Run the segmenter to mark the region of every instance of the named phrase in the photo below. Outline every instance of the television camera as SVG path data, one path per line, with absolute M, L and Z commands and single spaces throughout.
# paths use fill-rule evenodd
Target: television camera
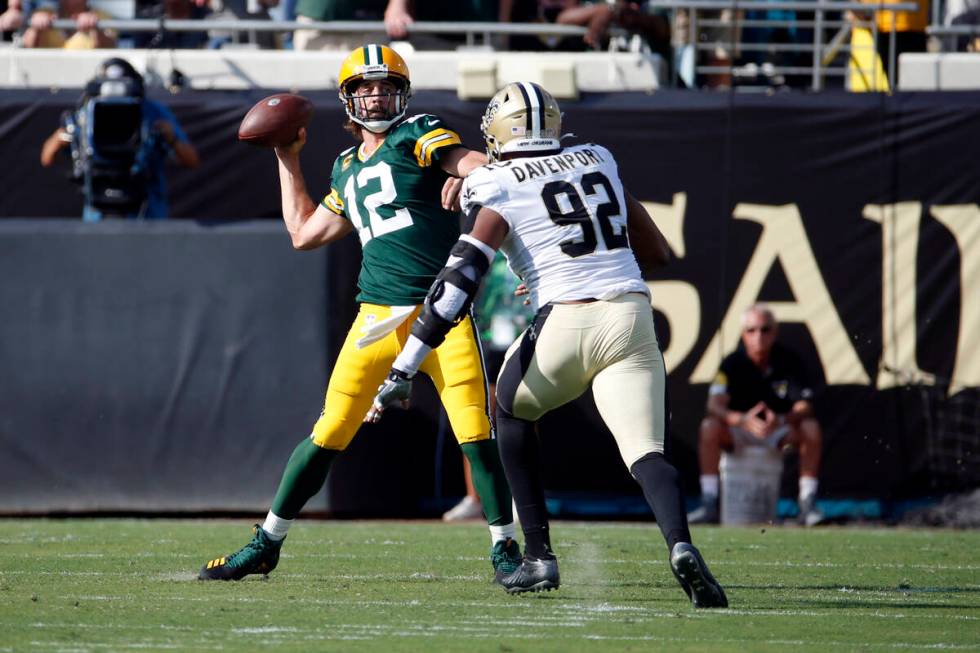
M 104 217 L 141 217 L 145 210 L 149 172 L 146 168 L 144 143 L 153 137 L 143 120 L 143 106 L 144 88 L 143 79 L 129 63 L 121 59 L 111 59 L 102 64 L 96 77 L 89 81 L 77 107 L 62 114 L 63 139 L 69 141 L 72 161 L 71 178 L 81 185 L 87 207 L 93 208 Z

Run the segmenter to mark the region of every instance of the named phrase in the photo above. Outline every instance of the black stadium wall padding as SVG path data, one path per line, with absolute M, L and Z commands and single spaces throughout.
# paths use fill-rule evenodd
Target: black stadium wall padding
M 825 435 L 821 496 L 897 500 L 980 486 L 980 175 L 975 144 L 980 142 L 980 93 L 807 94 L 760 95 L 660 92 L 595 96 L 563 104 L 566 131 L 612 150 L 628 190 L 646 204 L 670 243 L 676 259 L 649 279 L 669 373 L 674 457 L 690 493 L 697 494 L 696 439 L 709 385 L 721 356 L 737 342 L 739 312 L 755 299 L 768 301 L 782 321 L 781 338 L 802 353 L 818 391 L 815 402 Z M 38 162 L 39 147 L 80 91 L 5 90 L 0 102 L 0 339 L 0 513 L 116 511 L 265 511 L 290 451 L 309 431 L 320 410 L 326 379 L 353 313 L 359 251 L 353 236 L 323 251 L 295 252 L 281 223 L 275 159 L 270 152 L 235 142 L 238 123 L 253 102 L 277 90 L 242 93 L 187 93 L 165 98 L 201 152 L 202 168 L 169 173 L 173 221 L 81 224 L 79 190 L 67 180 L 67 165 L 45 170 Z M 442 422 L 432 390 L 423 383 L 413 408 L 365 428 L 337 463 L 326 490 L 308 508 L 346 515 L 433 515 L 463 493 L 458 449 Z M 639 495 L 587 396 L 547 417 L 542 424 L 549 491 L 604 496 Z M 316 107 L 303 160 L 308 187 L 316 200 L 327 192 L 333 156 L 353 143 L 340 127 L 344 114 L 334 92 L 307 93 Z M 480 147 L 478 125 L 484 102 L 460 102 L 453 95 L 423 91 L 413 99 L 409 112 L 438 112 L 471 146 Z M 795 495 L 793 456 L 784 476 L 784 496 Z
M 80 224 L 76 222 L 15 220 L 1 225 L 0 258 L 5 280 L 0 295 L 4 311 L 0 355 L 4 371 L 0 385 L 0 439 L 4 451 L 0 498 L 4 511 L 247 508 L 265 501 L 285 459 L 317 414 L 320 389 L 327 364 L 324 334 L 327 330 L 326 258 L 323 252 L 296 256 L 279 226 L 270 221 L 205 225 L 190 222 Z

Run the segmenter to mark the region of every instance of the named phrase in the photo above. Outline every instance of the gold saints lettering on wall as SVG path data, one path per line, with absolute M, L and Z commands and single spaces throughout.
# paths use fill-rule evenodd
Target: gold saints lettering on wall
M 980 386 L 980 318 L 980 207 L 976 204 L 963 205 L 933 206 L 930 211 L 933 217 L 950 231 L 956 241 L 961 260 L 960 275 L 961 297 L 956 359 L 949 389 L 950 397 L 963 388 Z
M 882 291 L 881 295 L 882 321 L 882 348 L 877 383 L 879 390 L 911 383 L 933 384 L 934 377 L 919 369 L 917 362 L 916 313 L 916 264 L 922 208 L 920 202 L 902 202 L 889 205 L 866 205 L 863 211 L 863 217 L 881 225 L 882 250 Z
M 853 347 L 828 290 L 808 240 L 799 209 L 795 204 L 777 206 L 739 203 L 732 214 L 735 219 L 754 221 L 762 226 L 762 233 L 720 325 L 702 354 L 689 380 L 694 383 L 710 383 L 724 355 L 738 343 L 740 311 L 759 299 L 759 291 L 774 264 L 780 263 L 795 301 L 768 303 L 779 321 L 802 323 L 811 335 L 828 385 L 868 385 L 872 382 Z M 882 225 L 882 323 L 880 365 L 875 384 L 881 390 L 910 382 L 934 384 L 934 376 L 918 368 L 916 352 L 916 298 L 918 237 L 923 208 L 921 202 L 903 202 L 890 205 L 866 205 L 861 216 Z M 957 353 L 949 391 L 951 395 L 965 387 L 980 386 L 980 356 L 970 355 L 980 349 L 980 205 L 932 206 L 929 213 L 952 233 L 959 249 L 961 299 Z M 672 338 L 664 354 L 669 374 L 695 350 L 701 326 L 701 308 L 699 290 L 686 280 L 649 281 L 653 305 L 668 321 Z M 687 194 L 676 193 L 669 204 L 643 202 L 677 257 L 683 258 L 686 252 L 683 234 Z
M 807 238 L 800 212 L 795 204 L 776 206 L 741 203 L 735 206 L 734 218 L 758 222 L 763 228 L 762 233 L 722 322 L 691 377 L 692 383 L 708 383 L 713 377 L 724 354 L 736 347 L 739 338 L 741 312 L 757 300 L 764 281 L 775 263 L 780 263 L 795 300 L 790 302 L 767 302 L 778 321 L 803 323 L 811 334 L 828 385 L 868 385 L 870 380 L 860 361 L 836 310 Z
M 671 373 L 692 351 L 698 339 L 701 321 L 701 307 L 699 291 L 692 283 L 680 280 L 648 281 L 646 285 L 650 288 L 652 306 L 667 319 L 671 335 L 669 344 L 663 352 L 667 373 Z M 687 193 L 675 193 L 670 204 L 661 204 L 650 202 L 641 202 L 666 239 L 674 255 L 682 259 L 686 254 L 683 232 Z

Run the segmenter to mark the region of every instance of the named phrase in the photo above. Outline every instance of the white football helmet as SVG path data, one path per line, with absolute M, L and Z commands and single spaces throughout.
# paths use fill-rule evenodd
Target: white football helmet
M 481 130 L 486 143 L 488 157 L 493 161 L 498 161 L 503 154 L 514 152 L 532 152 L 560 149 L 561 127 L 561 111 L 555 98 L 539 85 L 528 82 L 512 82 L 497 92 L 488 105 L 481 123 Z

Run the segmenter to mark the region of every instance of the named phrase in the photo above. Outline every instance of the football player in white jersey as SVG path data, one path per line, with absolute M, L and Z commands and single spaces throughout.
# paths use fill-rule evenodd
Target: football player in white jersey
M 598 410 L 617 442 L 622 458 L 641 487 L 667 543 L 671 569 L 696 608 L 727 607 L 726 594 L 691 541 L 678 474 L 665 455 L 668 444 L 665 367 L 655 332 L 649 294 L 629 239 L 646 242 L 644 264 L 662 264 L 670 257 L 668 245 L 642 205 L 624 190 L 614 158 L 606 148 L 593 144 L 561 147 L 561 111 L 553 97 L 536 84 L 523 82 L 507 84 L 489 103 L 481 125 L 491 163 L 472 172 L 463 182 L 462 205 L 472 225 L 460 239 L 430 292 L 403 351 L 399 354 L 366 419 L 375 422 L 387 405 L 408 400 L 412 379 L 425 357 L 456 322 L 467 315 L 473 297 L 498 247 L 526 286 L 536 315 L 532 324 L 510 348 L 497 381 L 497 430 L 500 452 L 527 542 L 521 566 L 500 583 L 511 593 L 556 589 L 560 583 L 558 564 L 551 547 L 535 421 L 592 388 Z

